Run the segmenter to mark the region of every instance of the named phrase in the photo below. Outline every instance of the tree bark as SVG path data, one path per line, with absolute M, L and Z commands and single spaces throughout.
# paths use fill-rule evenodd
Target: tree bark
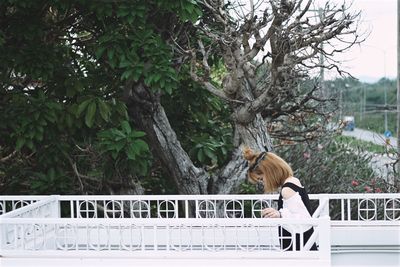
M 247 178 L 247 165 L 242 156 L 242 149 L 239 147 L 233 152 L 231 161 L 222 168 L 217 174 L 218 175 L 212 177 L 212 186 L 209 186 L 211 193 L 216 194 L 227 194 L 237 192 L 241 183 Z M 248 146 L 257 151 L 273 151 L 273 146 L 264 121 L 260 114 L 257 114 L 250 123 L 242 124 L 236 121 L 235 124 L 236 129 L 239 136 L 239 143 Z
M 163 108 L 156 96 L 150 93 L 148 89 L 142 84 L 137 84 L 127 89 L 130 94 L 128 102 L 128 111 L 130 115 L 142 130 L 146 132 L 148 140 L 153 150 L 153 155 L 158 156 L 176 185 L 179 194 L 207 194 L 207 187 L 210 176 L 204 169 L 198 168 L 193 164 L 185 150 L 182 147 L 175 133 L 170 124 Z
M 157 156 L 160 160 L 175 184 L 179 194 L 222 194 L 237 193 L 240 185 L 246 178 L 247 166 L 245 161 L 242 157 L 242 151 L 239 146 L 233 151 L 231 160 L 224 166 L 211 175 L 203 168 L 196 167 L 180 143 L 157 96 L 153 95 L 143 84 L 128 84 L 126 90 L 126 100 L 129 114 L 142 130 L 146 132 L 149 143 L 153 151 L 153 155 Z M 258 113 L 248 124 L 243 124 L 235 122 L 237 131 L 239 135 L 239 143 L 243 143 L 254 149 L 261 151 L 265 150 L 272 151 L 272 143 L 267 131 L 265 123 L 261 116 Z
M 245 125 L 237 123 L 237 129 L 241 138 L 243 143 L 252 148 L 259 151 L 273 151 L 273 146 L 267 130 L 266 124 L 264 120 L 261 116 L 261 114 L 257 114 L 253 120 L 253 121 Z

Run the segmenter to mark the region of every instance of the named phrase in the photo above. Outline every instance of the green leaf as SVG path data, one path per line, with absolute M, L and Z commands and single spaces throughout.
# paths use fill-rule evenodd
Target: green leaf
M 119 65 L 120 68 L 125 68 L 132 65 L 132 63 L 125 59 L 124 60 L 123 59 Z
M 85 110 L 88 105 L 92 100 L 93 99 L 88 99 L 79 104 L 77 111 L 76 109 L 76 114 L 75 114 L 77 118 L 80 117 L 80 116 L 83 111 L 84 110 Z
M 221 149 L 222 152 L 225 157 L 227 154 L 227 149 L 226 148 L 222 146 Z
M 150 86 L 152 82 L 153 78 L 153 77 L 154 76 L 151 75 L 147 76 L 144 80 L 144 82 L 146 86 Z
M 124 72 L 123 73 L 121 76 L 121 80 L 124 80 L 129 79 L 132 74 L 133 74 L 134 70 L 133 69 L 129 69 Z
M 27 140 L 26 142 L 26 146 L 32 150 L 34 150 L 34 145 L 32 141 L 33 140 Z
M 129 135 L 130 134 L 132 130 L 128 121 L 123 121 L 121 124 L 122 129 L 125 133 Z
M 146 133 L 141 131 L 133 131 L 131 135 L 133 137 L 137 138 L 142 137 L 146 135 Z
M 77 92 L 81 92 L 84 91 L 85 87 L 84 89 L 84 86 L 80 80 L 77 80 L 74 85 L 74 87 Z
M 93 100 L 89 105 L 87 109 L 87 110 L 85 118 L 85 124 L 90 128 L 92 127 L 94 122 L 96 110 L 96 104 Z
M 68 127 L 68 128 L 72 128 L 73 124 L 73 119 L 71 115 L 70 114 L 66 114 L 65 119 L 66 123 Z
M 127 120 L 128 115 L 127 113 L 127 109 L 126 105 L 122 102 L 120 102 L 118 101 L 115 105 L 114 107 L 118 113 L 119 115 L 124 116 Z
M 138 161 L 140 162 L 137 162 L 136 166 L 137 166 L 136 170 L 139 174 L 140 175 L 146 175 L 146 174 L 148 170 L 148 168 L 146 162 Z
M 133 144 L 134 147 L 138 150 L 142 152 L 148 151 L 149 149 L 148 144 L 142 140 L 135 140 Z
M 115 51 L 114 49 L 110 48 L 107 50 L 107 55 L 109 59 L 109 60 L 113 60 L 114 55 Z
M 158 82 L 160 80 L 161 76 L 159 73 L 157 73 L 153 75 L 153 78 L 154 82 Z
M 20 150 L 24 145 L 25 143 L 25 139 L 23 137 L 19 137 L 17 140 L 16 145 L 16 150 Z
M 114 143 L 113 148 L 115 151 L 120 152 L 121 150 L 126 144 L 125 140 L 121 140 L 121 141 Z
M 218 161 L 217 158 L 217 157 L 210 149 L 206 147 L 204 150 L 204 152 L 208 158 L 210 158 L 212 161 L 214 163 Z
M 41 118 L 38 122 L 39 125 L 43 126 L 47 126 L 47 121 L 43 118 Z
M 43 139 L 43 133 L 42 133 L 38 130 L 35 134 L 35 139 L 38 141 L 42 141 Z
M 127 157 L 131 160 L 135 160 L 136 158 L 136 156 L 137 152 L 134 146 L 130 146 L 125 150 Z
M 116 129 L 114 129 L 113 133 L 112 131 L 113 135 L 114 141 L 118 141 L 124 139 L 126 139 L 126 135 L 121 131 Z
M 98 102 L 98 106 L 100 114 L 104 121 L 108 122 L 109 121 L 110 113 L 110 109 L 106 103 L 104 101 L 100 100 Z
M 121 8 L 117 10 L 117 17 L 124 17 L 129 14 L 129 11 L 131 11 L 127 8 Z
M 104 52 L 106 48 L 107 47 L 100 47 L 96 50 L 95 55 L 97 59 L 100 59 Z
M 133 73 L 133 77 L 132 78 L 135 82 L 138 81 L 142 74 L 142 70 L 138 68 L 137 67 Z
M 48 112 L 44 114 L 44 117 L 49 121 L 53 123 L 57 121 L 57 117 L 54 111 L 55 110 L 52 110 L 48 111 Z
M 204 162 L 205 156 L 203 150 L 204 149 L 199 149 L 198 153 L 197 154 L 197 158 L 200 162 Z
M 76 93 L 75 88 L 74 88 L 70 86 L 69 85 L 66 89 L 66 96 L 69 97 L 73 97 Z

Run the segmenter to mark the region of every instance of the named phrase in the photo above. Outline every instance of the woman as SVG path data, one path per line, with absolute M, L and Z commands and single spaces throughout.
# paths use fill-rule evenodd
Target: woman
M 250 182 L 257 185 L 257 188 L 263 188 L 264 193 L 270 193 L 276 191 L 281 187 L 278 203 L 278 209 L 267 208 L 262 211 L 262 216 L 268 218 L 294 218 L 298 219 L 311 218 L 312 213 L 309 198 L 305 189 L 297 178 L 293 177 L 293 172 L 288 163 L 274 153 L 268 152 L 255 153 L 250 148 L 246 148 L 243 152 L 244 157 L 249 163 L 248 178 Z M 293 250 L 292 243 L 291 233 L 283 228 L 279 227 L 279 233 L 281 244 L 283 250 Z M 313 232 L 313 228 L 308 228 L 301 227 L 295 231 L 296 233 L 296 250 L 300 250 L 300 235 L 303 234 L 303 245 L 306 244 Z M 310 250 L 317 250 L 316 244 L 313 244 Z

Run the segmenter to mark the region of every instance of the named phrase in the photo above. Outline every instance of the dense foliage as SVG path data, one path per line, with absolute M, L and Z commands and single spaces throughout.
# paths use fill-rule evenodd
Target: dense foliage
M 170 94 L 178 87 L 178 75 L 172 64 L 172 54 L 165 40 L 162 27 L 173 27 L 178 21 L 181 25 L 201 14 L 195 2 L 190 0 L 170 1 L 124 1 L 120 2 L 102 1 L 53 1 L 7 0 L 0 3 L 0 118 L 0 193 L 78 193 L 122 192 L 140 177 L 146 177 L 153 162 L 144 132 L 138 131 L 133 120 L 128 116 L 122 88 L 127 80 L 142 80 L 156 91 L 161 91 Z M 206 151 L 205 155 L 215 160 L 214 154 Z M 209 96 L 199 96 L 199 104 Z M 200 112 L 193 107 L 194 114 Z
M 277 145 L 282 140 L 310 140 L 323 134 L 321 106 L 325 101 L 317 96 L 318 86 L 308 80 L 308 70 L 319 67 L 319 53 L 334 55 L 332 51 L 321 51 L 319 43 L 328 42 L 341 34 L 357 37 L 352 25 L 357 15 L 348 14 L 344 7 L 325 6 L 326 20 L 310 26 L 307 20 L 293 19 L 293 14 L 301 18 L 305 12 L 297 6 L 285 1 L 269 1 L 273 8 L 237 27 L 229 13 L 234 7 L 229 3 L 217 8 L 194 0 L 70 1 L 50 0 L 5 0 L 0 2 L 0 157 L 0 193 L 39 194 L 146 193 L 209 192 L 230 192 L 235 189 L 235 183 L 244 179 L 245 164 L 237 152 L 240 143 L 251 142 L 259 147 L 272 144 L 266 129 L 271 131 Z M 331 175 L 329 179 L 335 179 L 336 164 L 341 165 L 336 175 L 349 180 L 351 170 L 364 167 L 365 160 L 349 156 L 347 151 L 324 145 L 325 149 L 315 150 L 318 144 L 312 145 L 312 161 L 304 157 L 306 148 L 301 144 L 278 149 L 298 170 L 298 175 L 307 177 L 309 186 L 326 193 L 330 188 L 319 187 L 321 175 Z M 267 59 L 257 63 L 253 59 L 263 48 L 269 37 L 272 45 Z M 266 38 L 260 38 L 260 27 L 273 28 Z M 282 46 L 282 38 L 288 38 L 294 34 L 291 47 Z M 251 49 L 248 42 L 252 34 L 259 40 Z M 349 169 L 344 164 L 354 159 L 357 164 Z M 324 165 L 323 173 L 316 173 L 313 168 Z M 193 191 L 184 183 L 199 185 Z M 240 54 L 243 44 L 249 55 Z M 175 187 L 180 184 L 185 184 L 180 191 Z M 369 170 L 365 170 L 365 177 L 370 178 Z M 232 38 L 237 38 L 237 44 L 233 45 Z M 180 176 L 171 175 L 175 169 Z M 306 40 L 304 31 L 309 32 Z

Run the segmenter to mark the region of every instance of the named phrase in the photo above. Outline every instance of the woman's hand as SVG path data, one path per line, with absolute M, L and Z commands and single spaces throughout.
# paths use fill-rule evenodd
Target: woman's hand
M 281 218 L 281 216 L 280 212 L 275 209 L 271 208 L 267 208 L 262 210 L 261 214 L 263 218 Z

